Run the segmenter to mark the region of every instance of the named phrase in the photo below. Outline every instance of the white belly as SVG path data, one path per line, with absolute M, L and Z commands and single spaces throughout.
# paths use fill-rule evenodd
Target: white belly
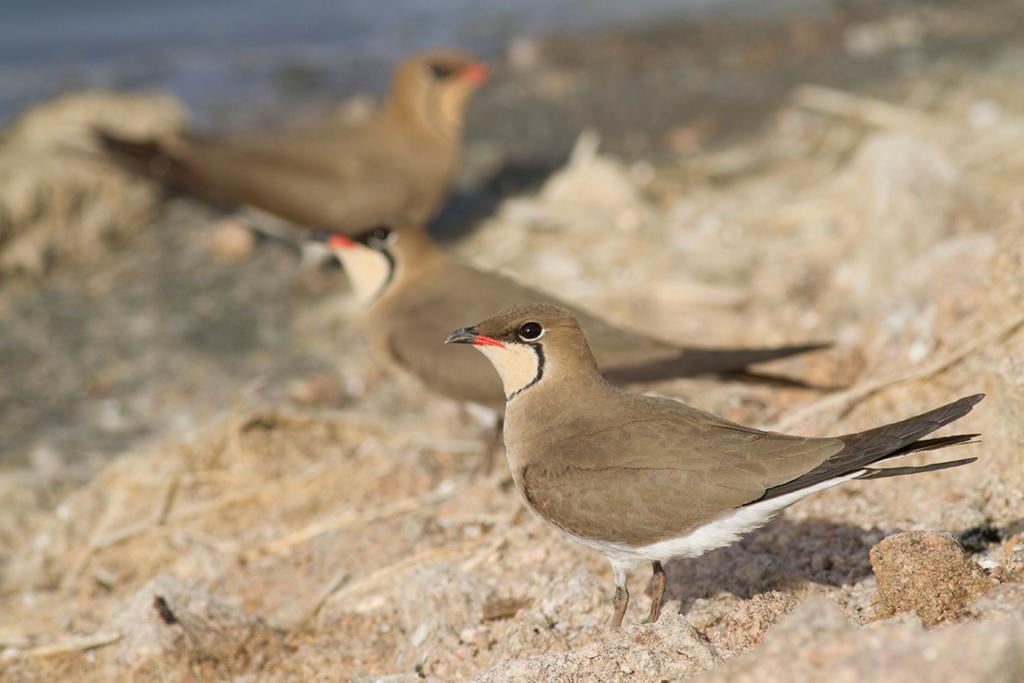
M 642 546 L 630 546 L 620 543 L 584 538 L 563 530 L 572 539 L 605 556 L 612 565 L 617 577 L 643 564 L 673 559 L 698 557 L 711 550 L 730 545 L 747 533 L 763 525 L 782 509 L 815 492 L 833 487 L 862 475 L 866 470 L 860 470 L 806 488 L 737 509 L 678 537 Z

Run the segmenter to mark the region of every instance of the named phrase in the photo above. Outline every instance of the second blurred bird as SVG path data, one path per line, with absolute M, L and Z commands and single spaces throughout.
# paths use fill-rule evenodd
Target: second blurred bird
M 420 379 L 429 389 L 458 401 L 479 404 L 501 415 L 506 398 L 497 377 L 484 359 L 474 354 L 459 354 L 439 343 L 460 321 L 518 304 L 540 302 L 569 306 L 554 297 L 496 273 L 478 269 L 447 254 L 422 227 L 407 225 L 395 231 L 380 226 L 354 240 L 324 231 L 312 234 L 311 239 L 324 241 L 342 263 L 357 296 L 367 305 L 366 331 L 381 360 Z M 749 379 L 767 379 L 749 370 L 747 366 L 827 347 L 826 343 L 769 348 L 723 349 L 692 347 L 662 341 L 641 331 L 617 327 L 596 316 L 574 309 L 585 329 L 603 373 L 607 380 L 623 385 L 705 375 L 726 375 Z
M 296 132 L 222 137 L 187 133 L 169 139 L 129 140 L 101 130 L 96 133 L 101 146 L 118 163 L 176 189 L 188 191 L 222 204 L 259 210 L 300 227 L 327 228 L 350 236 L 382 223 L 424 223 L 438 212 L 454 181 L 461 149 L 463 118 L 471 93 L 487 79 L 488 67 L 462 52 L 444 50 L 415 55 L 398 64 L 389 96 L 375 117 L 355 125 L 332 121 Z

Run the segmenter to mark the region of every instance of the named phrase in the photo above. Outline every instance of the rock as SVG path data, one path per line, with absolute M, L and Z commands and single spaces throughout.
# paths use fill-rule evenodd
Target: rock
M 507 60 L 510 67 L 520 71 L 529 71 L 539 67 L 542 60 L 542 47 L 539 41 L 533 36 L 518 36 L 510 41 L 507 50 Z
M 754 594 L 750 599 L 740 599 L 728 594 L 720 594 L 711 599 L 698 599 L 686 613 L 689 622 L 709 640 L 724 657 L 737 654 L 760 642 L 766 632 L 799 602 L 794 596 L 777 591 Z
M 882 283 L 892 283 L 908 264 L 934 245 L 951 236 L 968 232 L 979 224 L 979 201 L 971 180 L 941 146 L 905 133 L 878 133 L 866 139 L 837 183 L 840 192 L 853 193 L 860 199 L 849 204 L 851 210 L 845 217 L 846 229 L 858 236 L 848 257 L 857 263 L 851 288 L 859 295 L 870 299 Z
M 478 683 L 496 683 L 500 681 L 532 681 L 597 680 L 604 681 L 681 679 L 708 670 L 720 663 L 721 659 L 715 649 L 689 624 L 684 616 L 676 613 L 664 613 L 657 623 L 631 626 L 617 632 L 609 632 L 602 641 L 568 652 L 550 653 L 531 657 L 506 661 L 471 679 Z
M 411 674 L 375 675 L 363 675 L 357 676 L 351 679 L 351 683 L 440 683 L 441 679 L 416 673 Z
M 1024 583 L 1007 583 L 1000 585 L 988 592 L 971 604 L 968 610 L 971 617 L 975 619 L 987 619 L 995 617 L 1001 618 L 1010 615 L 1015 615 L 1019 617 L 1024 617 Z
M 548 624 L 579 624 L 588 621 L 586 617 L 596 611 L 600 613 L 607 612 L 609 606 L 608 597 L 596 577 L 584 570 L 580 569 L 555 580 L 546 591 L 546 596 L 538 607 Z
M 1024 543 L 1017 545 L 1012 551 L 1007 553 L 1007 557 L 1005 565 L 1005 571 L 1010 580 L 1024 582 Z
M 160 575 L 143 585 L 114 616 L 111 626 L 123 635 L 113 650 L 113 657 L 119 665 L 135 672 L 146 672 L 159 680 L 175 671 L 184 672 L 203 663 L 217 668 L 220 672 L 245 670 L 251 666 L 258 667 L 280 645 L 278 636 L 259 620 L 202 589 L 198 584 L 184 582 L 171 576 Z
M 519 611 L 531 604 L 531 600 L 522 598 L 501 598 L 493 596 L 484 604 L 481 617 L 484 622 L 514 618 Z
M 832 683 L 859 683 L 866 680 L 894 683 L 1007 683 L 1024 680 L 1024 615 L 1020 614 L 1002 622 L 963 623 L 928 632 L 913 620 L 859 627 L 849 622 L 837 605 L 824 598 L 813 598 L 803 603 L 786 619 L 770 631 L 761 645 L 696 680 L 700 683 L 766 683 L 828 680 Z
M 491 588 L 474 576 L 449 565 L 418 566 L 399 587 L 397 624 L 408 638 L 396 654 L 396 660 L 402 669 L 416 668 L 448 678 L 445 671 L 432 671 L 433 666 L 447 667 L 449 660 L 460 658 L 460 634 L 479 623 L 485 601 L 491 592 Z
M 927 626 L 961 616 L 968 605 L 977 597 L 992 587 L 993 583 L 981 567 L 965 553 L 955 538 L 948 534 L 928 531 L 912 531 L 892 535 L 884 539 L 871 549 L 869 556 L 877 581 L 883 616 L 893 615 L 906 611 L 915 611 Z
M 342 406 L 350 397 L 343 382 L 336 375 L 322 374 L 317 374 L 294 379 L 287 384 L 287 394 L 289 399 L 295 403 L 305 406 Z
M 587 225 L 595 222 L 614 225 L 627 230 L 635 226 L 645 209 L 641 193 L 626 164 L 598 152 L 600 141 L 597 132 L 589 129 L 582 132 L 575 143 L 568 163 L 550 177 L 536 197 L 537 209 L 546 223 L 560 225 Z
M 226 218 L 215 223 L 211 236 L 210 249 L 217 260 L 224 263 L 230 263 L 243 261 L 250 257 L 253 251 L 255 243 L 255 238 L 252 231 L 238 219 Z

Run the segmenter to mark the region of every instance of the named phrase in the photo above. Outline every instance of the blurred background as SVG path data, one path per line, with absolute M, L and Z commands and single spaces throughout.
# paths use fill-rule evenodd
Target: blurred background
M 406 0 L 379 5 L 311 0 L 283 3 L 272 0 L 141 4 L 116 0 L 103 0 L 85 6 L 78 2 L 13 0 L 6 5 L 0 33 L 3 64 L 0 74 L 0 116 L 8 118 L 27 104 L 79 87 L 170 88 L 187 102 L 197 122 L 219 122 L 223 116 L 240 115 L 254 103 L 264 112 L 296 98 L 307 101 L 363 90 L 380 93 L 395 61 L 404 55 L 442 45 L 458 45 L 487 59 L 503 54 L 511 41 L 552 31 L 577 31 L 604 25 L 653 20 L 663 16 L 706 13 L 714 2 L 649 0 L 627 4 L 603 1 L 560 3 L 499 1 L 486 6 L 464 0 L 444 0 L 428 3 Z M 754 10 L 760 3 L 727 1 L 720 6 Z
M 328 668 L 353 676 L 417 672 L 449 680 L 491 670 L 492 681 L 531 669 L 500 668 L 536 654 L 564 652 L 566 672 L 593 678 L 619 657 L 602 626 L 607 567 L 520 514 L 515 491 L 470 475 L 482 449 L 481 427 L 458 407 L 388 374 L 372 361 L 340 269 L 303 270 L 295 246 L 238 231 L 229 212 L 185 195 L 169 195 L 87 151 L 94 125 L 147 135 L 182 129 L 234 133 L 296 128 L 325 117 L 358 120 L 381 101 L 398 58 L 437 46 L 459 47 L 487 61 L 493 74 L 469 104 L 457 187 L 430 229 L 462 258 L 512 275 L 651 335 L 705 345 L 753 346 L 832 340 L 834 349 L 772 366 L 835 392 L 682 379 L 653 389 L 739 421 L 809 434 L 855 430 L 981 390 L 990 394 L 963 429 L 985 432 L 984 466 L 814 497 L 748 543 L 670 569 L 670 594 L 719 656 L 682 661 L 676 641 L 659 641 L 650 678 L 689 676 L 749 649 L 801 599 L 825 595 L 859 625 L 879 617 L 868 549 L 895 530 L 931 527 L 974 539 L 974 559 L 1013 582 L 1024 579 L 1022 292 L 1024 285 L 1024 3 L 1019 0 L 708 0 L 427 2 L 30 0 L 4 0 L 0 15 L 0 615 L 0 678 L 37 681 L 71 673 L 111 681 L 129 670 L 167 681 L 184 671 L 228 678 L 261 670 L 213 636 L 184 645 L 151 624 L 153 595 L 225 595 L 224 619 L 209 629 L 263 642 L 283 680 Z M 103 641 L 96 652 L 73 646 L 79 636 Z M 918 650 L 925 632 L 903 623 Z

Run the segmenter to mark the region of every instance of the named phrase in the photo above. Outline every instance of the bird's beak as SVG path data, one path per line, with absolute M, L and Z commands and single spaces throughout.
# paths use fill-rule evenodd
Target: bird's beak
M 488 66 L 482 62 L 473 62 L 462 69 L 461 76 L 474 85 L 479 85 L 488 80 L 490 73 Z
M 328 248 L 337 249 L 349 248 L 355 245 L 354 241 L 344 236 L 326 229 L 318 229 L 309 236 L 309 240 L 324 243 Z
M 445 344 L 456 343 L 469 344 L 473 344 L 476 336 L 475 329 L 471 327 L 466 327 L 464 328 L 457 329 L 450 334 L 445 341 Z
M 445 341 L 446 344 L 453 343 L 470 344 L 476 346 L 496 346 L 502 348 L 506 348 L 504 344 L 497 340 L 490 337 L 478 334 L 474 328 L 470 327 L 458 329 L 452 332 Z

